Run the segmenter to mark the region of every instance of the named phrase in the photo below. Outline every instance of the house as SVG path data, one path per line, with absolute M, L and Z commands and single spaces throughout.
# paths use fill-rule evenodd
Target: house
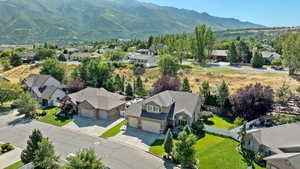
M 126 118 L 128 121 L 128 126 L 141 129 L 147 131 L 155 133 L 164 133 L 168 127 L 172 127 L 190 125 L 195 121 L 199 119 L 200 112 L 202 103 L 199 95 L 186 92 L 172 91 L 164 91 L 147 99 L 135 104 L 131 105 L 126 111 Z
M 50 75 L 32 74 L 31 75 L 24 79 L 23 82 L 26 88 L 30 93 L 31 91 L 32 96 L 37 99 L 40 104 L 45 107 L 56 106 L 60 105 L 60 100 L 66 96 L 65 92 L 62 90 L 63 86 L 60 82 L 51 76 Z
M 34 55 L 36 54 L 29 52 L 24 52 L 20 54 L 21 58 L 22 58 L 22 62 L 25 63 L 32 63 L 34 60 Z
M 269 128 L 256 129 L 248 131 L 245 140 L 245 148 L 255 153 L 261 152 L 266 158 L 265 159 L 269 167 L 268 169 L 298 169 L 300 165 L 300 158 L 298 157 L 300 152 L 300 122 L 294 123 L 277 126 Z M 290 160 L 295 162 L 294 166 L 299 166 L 293 168 L 288 161 Z
M 263 59 L 264 57 L 266 61 L 267 60 L 271 62 L 273 59 L 278 59 L 282 56 L 281 55 L 275 52 L 271 52 L 266 51 L 262 52 Z
M 81 52 L 83 53 L 79 52 L 81 53 L 74 53 L 67 58 L 70 60 L 75 61 L 79 61 L 84 58 L 95 58 L 100 57 L 100 54 L 96 53 Z
M 267 161 L 266 168 L 267 169 L 299 169 L 300 167 L 300 153 L 284 153 L 280 154 L 277 154 L 263 159 Z
M 228 50 L 213 50 L 211 54 L 210 59 L 212 59 L 218 61 L 224 61 L 222 62 L 227 61 L 227 56 Z
M 130 63 L 140 65 L 144 65 L 144 66 L 149 68 L 150 67 L 155 67 L 159 64 L 157 64 L 159 57 L 157 56 L 152 55 L 148 55 L 137 53 L 128 53 L 127 56 L 129 60 Z
M 73 110 L 79 114 L 81 116 L 97 119 L 112 119 L 117 117 L 120 115 L 120 111 L 123 111 L 125 108 L 125 102 L 122 100 L 126 98 L 125 97 L 116 93 L 113 93 L 108 91 L 103 88 L 94 88 L 88 87 L 78 92 L 71 94 L 70 94 L 64 99 L 70 101 L 73 106 Z

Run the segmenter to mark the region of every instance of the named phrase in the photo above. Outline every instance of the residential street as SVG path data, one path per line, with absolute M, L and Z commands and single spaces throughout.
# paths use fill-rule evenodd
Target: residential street
M 103 161 L 106 165 L 112 169 L 158 169 L 173 168 L 172 166 L 165 164 L 163 160 L 136 148 L 128 145 L 123 145 L 119 143 L 101 138 L 87 135 L 78 132 L 63 128 L 54 126 L 44 123 L 39 122 L 34 120 L 25 122 L 18 119 L 13 120 L 15 121 L 8 121 L 0 124 L 0 142 L 8 142 L 16 146 L 21 148 L 25 148 L 29 136 L 34 129 L 40 129 L 45 137 L 49 137 L 51 141 L 53 141 L 57 154 L 60 155 L 61 159 L 65 159 L 68 154 L 76 152 L 83 148 L 93 147 L 101 157 Z M 4 121 L 6 119 L 7 115 L 0 114 L 0 121 Z

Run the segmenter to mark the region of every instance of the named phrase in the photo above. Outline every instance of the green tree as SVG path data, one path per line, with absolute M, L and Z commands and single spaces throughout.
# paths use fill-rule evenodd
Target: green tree
M 182 166 L 182 168 L 188 168 L 193 167 L 196 161 L 195 157 L 196 151 L 194 147 L 197 140 L 196 136 L 192 134 L 188 135 L 183 131 L 184 132 L 179 133 L 180 139 L 179 141 L 175 143 L 175 146 L 173 152 L 174 159 L 178 161 Z
M 179 70 L 180 66 L 179 62 L 177 58 L 172 56 L 173 55 L 166 54 L 161 56 L 160 55 L 159 63 L 160 71 L 164 74 L 172 75 L 176 75 L 178 70 Z
M 40 50 L 39 48 L 37 52 L 34 56 L 34 59 L 37 60 L 42 60 L 53 57 L 54 55 L 54 51 L 50 49 L 44 48 L 40 48 Z
M 184 126 L 183 131 L 186 131 L 184 132 L 188 135 L 192 134 L 192 130 L 190 126 L 189 125 L 185 125 L 187 126 Z
M 15 84 L 8 82 L 2 81 L 4 82 L 0 82 L 0 105 L 1 105 L 6 102 L 12 101 L 18 98 L 19 95 L 22 91 L 22 89 L 20 85 L 16 84 Z
M 124 91 L 124 81 L 123 80 L 125 79 L 120 79 L 122 78 L 118 75 L 120 74 L 116 74 L 114 78 L 114 85 L 116 90 L 122 92 Z
M 289 73 L 290 75 L 294 75 L 296 71 L 296 70 L 300 68 L 300 33 L 289 33 L 284 36 L 283 46 L 282 44 L 283 50 L 283 64 L 289 68 Z
M 7 57 L 5 57 L 1 59 L 1 65 L 3 66 L 3 70 L 6 71 L 11 69 L 12 67 L 10 64 L 10 59 Z
M 137 77 L 135 84 L 135 89 L 134 90 L 136 95 L 141 96 L 146 96 L 147 94 L 143 84 L 143 82 L 140 77 Z
M 211 96 L 211 89 L 208 81 L 206 80 L 202 82 L 200 89 L 200 93 L 201 95 L 204 99 L 204 104 L 208 104 L 209 103 L 209 99 Z
M 104 169 L 105 167 L 101 161 L 101 158 L 98 157 L 93 149 L 83 149 L 82 151 L 75 153 L 77 154 L 73 157 L 71 157 L 67 158 L 68 162 L 70 163 L 66 165 L 66 167 L 68 169 Z
M 228 51 L 227 58 L 231 65 L 232 64 L 238 62 L 238 55 L 235 43 L 233 41 L 229 47 Z
M 18 66 L 22 64 L 22 60 L 21 56 L 17 53 L 16 52 L 12 52 L 11 55 L 10 60 L 10 64 L 15 67 Z
M 252 67 L 257 68 L 262 68 L 264 64 L 264 59 L 260 51 L 259 50 L 255 50 L 255 51 L 251 60 L 251 63 Z
M 191 92 L 191 90 L 188 78 L 186 76 L 183 81 L 182 87 L 182 91 L 189 92 Z
M 111 65 L 106 63 L 102 63 L 97 61 L 92 61 L 88 64 L 87 69 L 88 70 L 87 77 L 87 84 L 91 86 L 107 88 L 109 80 L 111 80 L 113 76 L 113 70 Z
M 38 143 L 38 148 L 35 152 L 35 157 L 33 161 L 34 166 L 39 169 L 58 169 L 59 167 L 59 156 L 55 155 L 55 152 L 54 147 L 51 141 L 47 138 L 43 138 L 41 142 Z
M 221 81 L 223 82 L 219 84 L 217 90 L 217 99 L 218 103 L 222 109 L 223 108 L 224 108 L 227 102 L 228 102 L 229 96 L 229 90 L 228 86 L 225 81 Z
M 27 141 L 27 145 L 26 149 L 23 150 L 21 154 L 21 159 L 24 164 L 26 164 L 34 161 L 35 157 L 35 152 L 38 148 L 38 143 L 42 141 L 43 137 L 41 131 L 37 129 L 35 129 L 29 137 L 29 140 Z
M 275 94 L 276 97 L 279 102 L 286 103 L 288 100 L 292 95 L 292 93 L 289 86 L 288 86 L 285 81 L 276 91 Z
M 126 87 L 125 92 L 126 96 L 132 97 L 133 95 L 133 91 L 131 83 L 128 83 Z
M 237 50 L 238 48 L 238 56 L 240 56 L 241 61 L 244 63 L 250 63 L 252 55 L 250 48 L 247 43 L 243 40 L 239 40 L 241 41 L 238 41 Z
M 151 48 L 152 45 L 154 40 L 153 36 L 150 36 L 148 39 L 147 47 L 148 49 Z
M 195 28 L 194 37 L 192 41 L 192 52 L 195 58 L 200 62 L 201 62 L 205 61 L 210 54 L 212 50 L 214 42 L 213 32 L 211 28 L 206 25 L 200 25 Z
M 66 73 L 65 65 L 64 64 L 59 62 L 57 59 L 53 58 L 48 58 L 43 64 L 42 68 L 41 69 L 41 74 L 46 74 L 50 75 L 60 81 L 63 81 L 65 77 Z
M 244 124 L 243 123 L 242 127 L 238 133 L 238 137 L 240 141 L 240 149 L 243 155 L 245 156 L 246 152 L 245 150 L 246 134 L 247 134 L 246 130 L 247 132 L 246 123 L 245 121 Z
M 26 117 L 33 117 L 34 115 L 37 111 L 39 107 L 39 105 L 37 101 L 33 98 L 32 97 L 30 93 L 24 93 L 19 96 L 20 97 L 16 100 L 16 104 L 18 108 L 19 113 L 21 114 L 25 114 Z
M 168 129 L 164 142 L 164 150 L 167 154 L 169 158 L 171 154 L 172 153 L 173 145 L 173 137 L 172 133 L 170 129 Z

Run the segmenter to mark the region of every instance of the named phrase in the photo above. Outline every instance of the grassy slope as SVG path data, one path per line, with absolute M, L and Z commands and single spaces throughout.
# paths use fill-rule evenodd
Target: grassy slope
M 23 161 L 19 161 L 3 169 L 18 169 L 23 166 L 25 165 L 21 162 Z
M 70 122 L 71 122 L 71 119 L 67 118 L 69 117 L 56 116 L 55 113 L 59 111 L 59 108 L 52 108 L 44 111 L 48 112 L 47 113 L 47 115 L 42 117 L 37 118 L 37 120 L 43 122 L 51 124 L 57 126 L 61 126 L 65 125 Z
M 125 125 L 126 125 L 127 121 L 125 120 L 119 123 L 119 124 L 108 130 L 104 132 L 101 136 L 102 137 L 106 137 L 106 138 L 115 136 L 116 135 L 120 132 L 120 128 Z
M 196 145 L 195 145 L 197 152 L 196 156 L 199 160 L 200 162 L 198 167 L 202 169 L 219 169 L 222 165 L 222 169 L 237 169 L 246 168 L 247 166 L 245 161 L 241 154 L 237 151 L 238 142 L 228 138 L 225 138 L 209 134 L 206 134 L 206 136 L 197 141 Z M 150 147 L 149 151 L 160 156 L 164 155 L 163 144 L 163 140 L 158 140 Z M 255 166 L 256 169 L 263 169 L 263 168 L 256 165 Z

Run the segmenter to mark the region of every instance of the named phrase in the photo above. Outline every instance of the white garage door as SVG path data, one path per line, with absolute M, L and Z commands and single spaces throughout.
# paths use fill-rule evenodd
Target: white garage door
M 160 133 L 161 126 L 160 122 L 156 122 L 144 120 L 141 121 L 142 127 L 143 130 L 155 133 Z
M 107 119 L 107 112 L 103 111 L 102 111 L 98 113 L 100 114 L 99 115 L 100 119 Z
M 128 123 L 130 127 L 134 127 L 137 128 L 138 126 L 138 119 L 136 118 L 129 117 L 128 119 Z
M 88 109 L 80 108 L 80 110 L 79 111 L 81 116 L 92 118 L 96 118 L 96 114 L 94 109 Z

